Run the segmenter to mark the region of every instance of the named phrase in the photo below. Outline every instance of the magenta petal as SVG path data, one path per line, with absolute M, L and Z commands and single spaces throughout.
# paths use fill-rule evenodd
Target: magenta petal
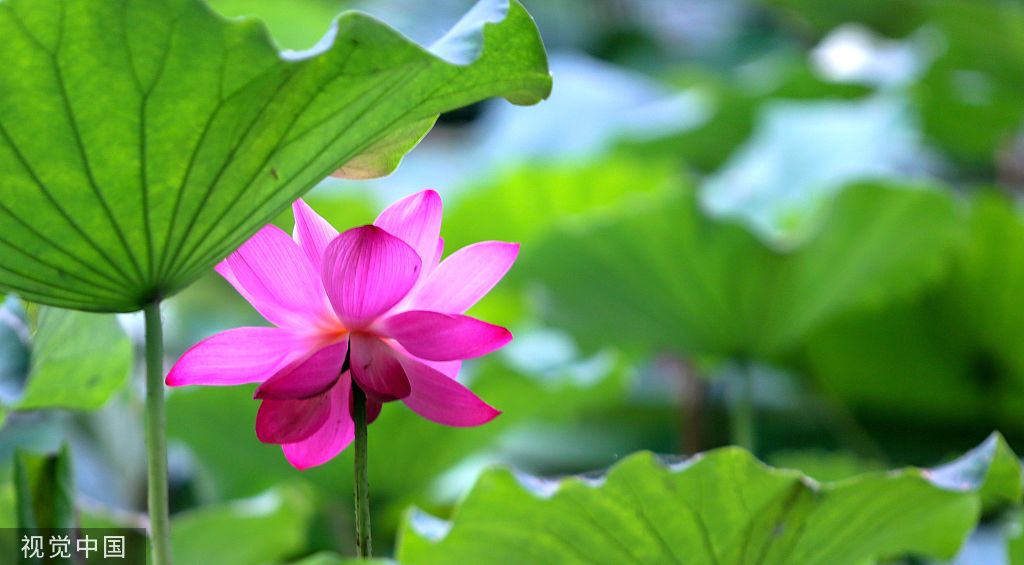
M 445 243 L 443 238 L 438 237 L 437 245 L 433 255 L 429 260 L 427 260 L 423 266 L 423 271 L 421 274 L 421 280 L 432 272 L 438 265 L 442 257 Z
M 391 205 L 380 214 L 374 222 L 374 225 L 401 239 L 414 249 L 426 268 L 434 257 L 437 248 L 442 219 L 442 203 L 439 195 L 434 190 L 425 190 L 407 197 Z
M 338 379 L 347 352 L 348 344 L 347 340 L 323 348 L 301 363 L 281 370 L 264 382 L 255 392 L 255 398 L 283 400 L 309 398 L 320 394 L 332 386 Z
M 461 360 L 447 361 L 441 362 L 422 359 L 410 355 L 415 360 L 417 360 L 432 368 L 453 379 L 457 379 L 458 375 L 460 371 L 462 362 Z
M 424 359 L 411 354 L 400 343 L 394 342 L 390 344 L 398 353 L 398 358 L 407 357 L 412 360 L 423 364 L 447 376 L 452 379 L 457 379 L 459 373 L 461 369 L 462 360 L 444 361 L 433 361 Z
M 511 333 L 505 328 L 487 323 L 468 316 L 415 310 L 400 313 L 385 319 L 379 325 L 385 334 L 395 339 L 408 351 L 415 356 L 434 361 L 448 361 L 478 357 L 489 353 L 507 344 L 512 338 Z
M 367 399 L 366 403 L 367 405 L 367 424 L 373 423 L 377 419 L 380 414 L 382 410 L 383 403 L 376 401 L 372 399 Z
M 366 399 L 367 421 L 368 424 L 373 423 L 378 417 L 382 410 L 383 403 L 369 398 Z M 350 411 L 354 411 L 353 399 L 350 395 Z
M 335 311 L 349 330 L 357 330 L 363 328 L 402 299 L 416 282 L 421 265 L 421 261 L 412 248 L 400 239 L 375 226 L 364 226 L 345 231 L 330 243 L 324 255 L 323 276 L 327 292 Z
M 261 403 L 256 419 L 256 435 L 261 442 L 281 444 L 298 442 L 308 438 L 319 430 L 327 420 L 331 411 L 330 391 L 325 391 L 320 395 L 306 399 L 275 400 L 267 399 Z
M 267 327 L 243 327 L 219 333 L 198 343 L 185 352 L 171 370 L 166 379 L 167 386 L 200 385 L 235 385 L 263 381 L 288 364 L 306 355 L 312 346 L 308 341 L 282 329 Z
M 214 270 L 224 278 L 250 305 L 254 304 L 255 300 L 249 291 L 243 286 L 239 282 L 237 278 L 231 269 L 227 257 L 215 266 Z
M 309 260 L 316 273 L 322 273 L 322 257 L 328 245 L 339 233 L 333 226 L 309 207 L 302 199 L 294 201 L 292 208 L 295 221 L 293 232 L 293 237 Z
M 271 225 L 264 227 L 225 260 L 229 269 L 219 271 L 267 320 L 278 326 L 306 330 L 320 325 L 332 317 L 319 274 L 295 242 L 281 229 Z
M 354 377 L 368 397 L 380 402 L 385 402 L 402 398 L 409 394 L 410 386 L 402 366 L 396 358 L 396 352 L 379 338 L 362 334 L 353 334 L 350 339 L 350 365 Z
M 346 372 L 330 390 L 327 396 L 330 400 L 330 411 L 326 420 L 317 431 L 302 441 L 282 445 L 283 452 L 288 461 L 296 468 L 302 470 L 328 462 L 344 450 L 354 440 L 354 426 L 349 408 L 351 385 L 350 373 Z
M 238 291 L 248 300 L 248 296 L 244 292 L 230 268 L 230 266 L 226 258 L 214 267 L 215 271 L 219 274 Z
M 408 302 L 415 309 L 457 314 L 461 314 L 470 308 L 493 288 L 509 270 L 518 255 L 519 244 L 490 241 L 477 243 L 463 248 L 454 253 L 438 265 L 429 275 Z
M 467 388 L 455 380 L 425 364 L 404 356 L 399 357 L 408 377 L 411 390 L 409 395 L 402 400 L 409 408 L 426 419 L 445 425 L 459 427 L 468 427 L 482 425 L 493 419 L 501 413 L 483 401 Z

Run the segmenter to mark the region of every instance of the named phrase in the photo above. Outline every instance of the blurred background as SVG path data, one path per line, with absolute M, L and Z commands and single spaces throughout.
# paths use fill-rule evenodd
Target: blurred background
M 306 200 L 339 229 L 369 223 L 389 201 L 424 188 L 438 189 L 445 201 L 444 235 L 448 252 L 482 239 L 521 241 L 522 257 L 506 279 L 471 314 L 510 327 L 517 339 L 500 353 L 465 365 L 464 376 L 478 394 L 505 413 L 481 429 L 449 429 L 422 420 L 396 402 L 370 427 L 371 485 L 376 549 L 387 554 L 400 519 L 411 505 L 443 517 L 483 468 L 500 462 L 533 474 L 556 475 L 603 468 L 635 450 L 684 455 L 737 442 L 773 465 L 797 468 L 823 481 L 867 470 L 941 463 L 999 429 L 1018 450 L 1024 448 L 1024 346 L 1024 229 L 1017 203 L 1024 177 L 1024 4 L 994 0 L 862 0 L 849 3 L 815 0 L 522 0 L 536 19 L 549 52 L 554 89 L 550 99 L 534 107 L 516 107 L 497 99 L 446 115 L 392 177 L 371 181 L 325 180 Z M 86 524 L 138 523 L 145 501 L 140 367 L 130 361 L 142 340 L 141 318 L 45 313 L 9 298 L 0 311 L 0 399 L 17 405 L 0 430 L 0 479 L 15 449 L 44 452 L 70 441 Z M 180 563 L 289 563 L 319 551 L 351 555 L 351 452 L 306 473 L 292 470 L 275 446 L 258 443 L 250 387 L 175 389 L 168 395 L 171 479 Z M 364 9 L 427 46 L 467 11 L 472 1 L 214 0 L 211 5 L 226 16 L 258 15 L 282 49 L 305 50 L 316 44 L 341 9 Z M 213 273 L 166 304 L 168 366 L 191 344 L 224 328 L 265 323 L 226 283 Z M 100 379 L 91 396 L 63 399 L 69 410 L 43 410 L 31 401 L 60 393 L 53 378 L 72 367 Z M 986 545 L 975 539 L 960 562 L 985 562 Z M 43 338 L 65 344 L 58 352 L 33 356 Z M 224 536 L 248 545 L 224 550 Z

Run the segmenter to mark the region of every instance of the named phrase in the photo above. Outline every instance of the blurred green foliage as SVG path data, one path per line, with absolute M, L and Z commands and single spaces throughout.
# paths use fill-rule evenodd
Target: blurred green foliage
M 40 309 L 32 344 L 31 364 L 24 393 L 14 408 L 20 410 L 55 408 L 94 410 L 100 407 L 117 391 L 123 387 L 130 373 L 132 360 L 131 344 L 113 316 L 55 309 L 45 307 Z
M 525 1 L 552 49 L 553 95 L 540 107 L 520 109 L 492 101 L 442 119 L 392 177 L 376 182 L 325 181 L 304 198 L 339 229 L 369 223 L 388 201 L 430 185 L 444 195 L 446 255 L 477 240 L 502 239 L 523 244 L 518 264 L 472 314 L 511 328 L 517 338 L 506 351 L 466 365 L 467 383 L 504 414 L 481 429 L 450 429 L 432 424 L 391 403 L 370 429 L 370 473 L 376 548 L 405 562 L 493 562 L 503 546 L 541 562 L 657 560 L 681 546 L 692 558 L 707 550 L 692 522 L 703 517 L 718 562 L 739 562 L 729 551 L 783 551 L 765 542 L 780 518 L 806 525 L 787 562 L 816 549 L 819 562 L 865 562 L 913 553 L 951 559 L 978 521 L 997 535 L 969 537 L 959 563 L 976 542 L 985 546 L 985 564 L 1021 560 L 1020 468 L 1010 447 L 1024 442 L 1024 226 L 1019 201 L 1024 182 L 1024 5 L 993 0 L 685 2 L 599 0 L 555 5 Z M 183 562 L 214 554 L 218 563 L 335 565 L 351 554 L 351 454 L 301 474 L 287 465 L 277 447 L 256 440 L 251 388 L 175 389 L 168 398 L 175 546 Z M 13 524 L 15 498 L 10 455 L 17 446 L 43 453 L 71 441 L 86 523 L 131 523 L 145 503 L 132 453 L 111 448 L 142 441 L 130 433 L 139 413 L 138 387 L 125 385 L 129 342 L 112 318 L 35 309 L 10 297 L 0 312 L 0 405 L 10 412 L 0 436 L 0 524 Z M 316 43 L 339 8 L 361 8 L 386 21 L 420 22 L 465 9 L 465 2 L 419 4 L 408 0 L 303 1 L 215 0 L 213 6 L 227 16 L 260 15 L 281 47 L 303 49 Z M 225 283 L 212 273 L 167 304 L 168 363 L 195 341 L 225 328 L 266 323 Z M 666 453 L 713 448 L 727 442 L 739 379 L 749 380 L 758 456 L 790 471 L 763 467 L 743 451 L 728 449 L 664 467 L 643 450 Z M 944 467 L 883 473 L 883 468 L 936 464 L 966 451 L 994 428 L 1005 432 Z M 248 541 L 245 551 L 229 552 L 224 537 Z M 121 318 L 129 336 L 138 338 L 137 320 Z M 116 497 L 109 492 L 110 475 L 126 484 Z M 287 210 L 274 221 L 290 230 Z M 534 477 L 576 475 L 556 482 Z
M 940 52 L 915 89 L 915 100 L 921 105 L 923 132 L 953 157 L 971 168 L 995 169 L 994 157 L 1010 149 L 1024 115 L 1024 103 L 1019 94 L 1024 87 L 1024 12 L 1019 4 L 998 2 L 958 2 L 948 0 L 927 6 L 928 21 L 940 34 Z
M 71 456 L 68 448 L 64 445 L 58 453 L 50 455 L 38 455 L 21 452 L 16 453 L 14 463 L 14 481 L 17 497 L 17 523 L 19 528 L 26 529 L 46 528 L 65 529 L 74 528 L 77 522 Z
M 756 235 L 735 222 L 715 220 L 702 213 L 692 193 L 680 195 L 615 220 L 551 237 L 540 245 L 537 261 L 529 266 L 551 291 L 550 308 L 553 323 L 570 329 L 585 345 L 600 346 L 607 343 L 607 328 L 616 328 L 619 344 L 653 350 L 673 350 L 688 355 L 771 358 L 784 354 L 818 325 L 845 310 L 868 303 L 877 306 L 892 298 L 913 293 L 942 272 L 942 260 L 956 239 L 958 222 L 951 198 L 936 190 L 857 184 L 838 196 L 816 232 L 796 248 L 778 251 L 758 240 Z M 602 285 L 591 284 L 600 276 Z
M 216 563 L 226 565 L 242 565 L 261 562 L 275 562 L 295 554 L 303 549 L 313 506 L 307 495 L 300 489 L 279 487 L 252 499 L 205 507 L 177 515 L 172 524 L 172 542 L 176 558 L 185 563 Z
M 45 307 L 32 307 L 26 312 L 12 304 L 0 307 L 8 326 L 4 350 L 6 365 L 0 372 L 0 380 L 9 396 L 0 400 L 0 419 L 11 412 L 50 409 L 95 410 L 101 407 L 127 383 L 132 367 L 132 349 L 130 341 L 112 315 L 88 313 Z

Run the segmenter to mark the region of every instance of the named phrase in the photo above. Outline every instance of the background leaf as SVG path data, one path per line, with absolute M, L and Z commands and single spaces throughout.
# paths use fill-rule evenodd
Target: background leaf
M 552 300 L 548 304 L 553 322 L 571 330 L 583 343 L 592 346 L 607 342 L 609 329 L 613 327 L 616 341 L 648 348 L 727 356 L 774 356 L 783 353 L 811 330 L 851 306 L 882 303 L 920 288 L 942 272 L 943 263 L 959 233 L 953 201 L 939 191 L 863 183 L 845 189 L 822 216 L 819 228 L 795 249 L 779 251 L 767 246 L 740 224 L 707 216 L 688 193 L 619 218 L 609 219 L 598 226 L 559 234 L 545 241 L 530 266 L 551 290 Z M 588 282 L 601 279 L 600 287 Z
M 1017 299 L 1024 288 L 1024 223 L 1011 199 L 987 191 L 974 199 L 968 224 L 969 236 L 957 255 L 950 292 L 950 300 L 955 306 L 955 316 L 973 336 L 979 345 L 1019 373 L 1024 375 L 1024 355 L 1017 336 L 1024 335 L 1024 305 Z
M 1024 86 L 1024 9 L 1017 3 L 989 2 L 961 2 L 946 0 L 939 2 L 917 2 L 926 10 L 930 24 L 944 47 L 914 89 L 914 101 L 921 108 L 923 133 L 971 171 L 991 171 L 997 168 L 1000 153 L 1010 150 L 1024 113 L 1024 103 L 1017 94 Z M 973 125 L 968 128 L 961 127 L 965 122 Z
M 526 243 L 535 241 L 559 226 L 585 223 L 611 214 L 625 205 L 653 201 L 684 184 L 671 161 L 648 161 L 627 157 L 610 157 L 591 164 L 551 163 L 501 170 L 492 178 L 472 183 L 449 207 L 443 228 L 447 246 L 456 249 L 479 241 L 498 240 Z M 530 252 L 532 245 L 527 245 L 523 252 Z
M 781 16 L 789 22 L 799 26 L 801 30 L 820 37 L 841 24 L 852 22 L 866 24 L 889 35 L 905 35 L 922 23 L 923 18 L 921 2 L 916 0 L 866 0 L 854 3 L 836 3 L 825 0 L 764 0 L 764 3 L 778 10 Z M 902 17 L 896 18 L 892 17 L 892 10 L 898 10 Z
M 303 548 L 310 517 L 313 509 L 307 493 L 301 489 L 280 488 L 251 499 L 216 505 L 174 516 L 172 523 L 172 542 L 175 558 L 183 563 L 216 563 L 226 565 L 257 565 L 281 561 Z
M 75 528 L 77 521 L 75 507 L 75 495 L 70 452 L 65 444 L 56 454 L 37 455 L 21 452 L 17 453 L 14 461 L 14 481 L 17 498 L 17 515 L 18 527 L 24 529 L 44 528 L 63 529 Z
M 131 371 L 132 357 L 131 343 L 113 316 L 78 312 L 53 308 L 41 308 L 38 318 L 38 326 L 32 341 L 30 371 L 23 396 L 12 408 L 19 410 L 58 408 L 81 410 L 95 410 L 101 406 L 126 383 Z
M 292 565 L 393 565 L 395 562 L 389 559 L 376 559 L 344 558 L 334 554 L 325 552 L 317 554 L 293 563 Z
M 1015 432 L 1023 428 L 1018 414 L 1024 405 L 1024 360 L 1017 336 L 1024 332 L 1024 310 L 1017 299 L 1024 287 L 1024 224 L 1010 198 L 986 191 L 973 196 L 967 203 L 964 234 L 952 249 L 947 276 L 936 286 L 919 295 L 910 294 L 884 308 L 855 311 L 839 317 L 810 333 L 791 365 L 812 376 L 817 385 L 864 414 L 884 418 L 886 428 L 907 429 L 896 420 L 921 419 Z M 911 437 L 920 430 L 908 430 L 907 445 L 915 443 Z
M 1019 498 L 1019 488 L 1001 480 L 989 482 L 987 469 L 998 476 L 1009 470 L 1004 459 L 973 451 L 961 462 L 982 472 L 961 475 L 954 491 L 928 479 L 937 473 L 908 468 L 897 473 L 871 473 L 847 480 L 819 485 L 795 472 L 768 468 L 738 448 L 723 448 L 683 462 L 665 465 L 648 453 L 635 454 L 614 465 L 604 477 L 585 476 L 553 482 L 496 469 L 484 474 L 456 511 L 451 524 L 414 512 L 402 532 L 399 560 L 410 564 L 488 561 L 498 563 L 614 563 L 629 562 L 858 564 L 877 558 L 910 553 L 938 558 L 951 558 L 978 520 L 983 492 Z

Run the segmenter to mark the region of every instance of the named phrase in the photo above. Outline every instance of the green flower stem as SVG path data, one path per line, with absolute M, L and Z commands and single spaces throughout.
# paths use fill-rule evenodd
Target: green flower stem
M 367 423 L 366 396 L 353 378 L 352 383 L 353 405 L 353 418 L 355 425 L 354 480 L 356 543 L 357 556 L 361 558 L 370 558 L 372 553 L 371 533 L 367 468 Z
M 145 337 L 146 373 L 145 430 L 146 434 L 148 489 L 148 508 L 152 549 L 152 565 L 171 565 L 171 560 L 166 441 L 166 423 L 164 397 L 163 351 L 162 330 L 159 301 L 155 301 L 146 306 L 144 313 L 146 330 Z
M 736 376 L 731 382 L 733 386 L 732 403 L 730 412 L 731 420 L 730 424 L 731 442 L 755 454 L 757 449 L 756 416 L 754 402 L 753 364 L 745 360 L 738 363 L 738 370 Z

